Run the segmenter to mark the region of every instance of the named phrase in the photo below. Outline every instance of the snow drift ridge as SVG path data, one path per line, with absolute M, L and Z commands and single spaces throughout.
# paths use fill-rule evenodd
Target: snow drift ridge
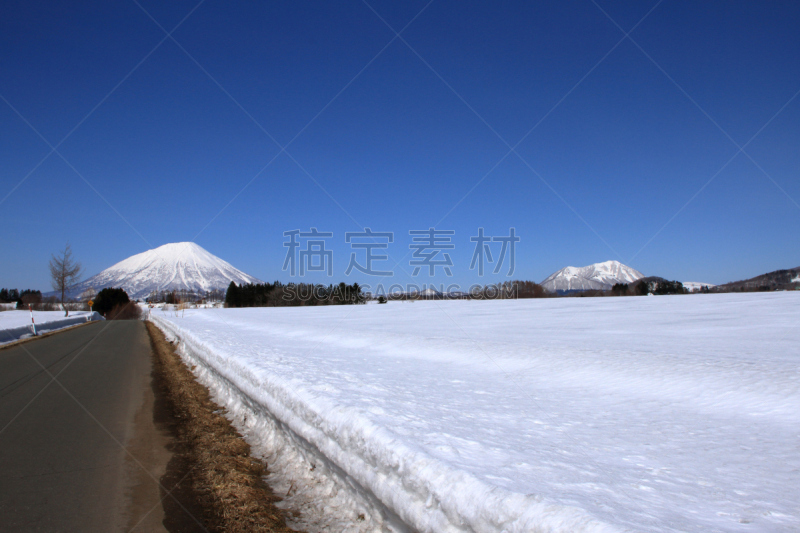
M 349 508 L 366 508 L 375 530 L 435 532 L 575 532 L 610 533 L 618 530 L 578 509 L 550 502 L 536 495 L 515 493 L 485 483 L 469 473 L 449 466 L 362 416 L 357 410 L 328 404 L 319 398 L 307 397 L 302 389 L 266 373 L 258 373 L 231 354 L 217 353 L 212 347 L 174 323 L 153 314 L 151 318 L 170 338 L 179 340 L 179 354 L 194 368 L 198 379 L 212 391 L 217 402 L 223 404 L 255 449 L 268 450 L 271 469 L 288 470 L 297 478 L 308 477 L 310 470 L 316 470 L 314 480 L 303 491 L 319 491 L 318 499 L 327 502 L 324 507 L 328 513 L 344 500 Z

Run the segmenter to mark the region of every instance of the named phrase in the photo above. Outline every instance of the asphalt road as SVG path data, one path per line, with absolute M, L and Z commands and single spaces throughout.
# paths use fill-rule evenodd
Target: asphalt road
M 151 349 L 148 335 L 142 321 L 129 320 L 99 322 L 0 350 L 0 531 L 163 531 L 159 481 L 170 455 L 166 448 L 168 437 L 153 423 L 153 392 L 151 388 Z

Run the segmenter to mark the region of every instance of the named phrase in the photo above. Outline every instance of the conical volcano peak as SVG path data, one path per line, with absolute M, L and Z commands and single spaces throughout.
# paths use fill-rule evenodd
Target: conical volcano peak
M 74 287 L 70 293 L 79 294 L 91 287 L 98 291 L 107 287 L 122 287 L 132 299 L 143 299 L 153 292 L 179 290 L 202 292 L 226 289 L 231 281 L 241 284 L 250 283 L 260 283 L 260 280 L 245 273 L 193 242 L 179 242 L 166 244 L 130 257 L 117 263 Z

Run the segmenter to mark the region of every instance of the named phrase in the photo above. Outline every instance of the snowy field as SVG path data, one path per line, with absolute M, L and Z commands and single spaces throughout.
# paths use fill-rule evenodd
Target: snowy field
M 800 292 L 676 296 L 499 301 L 439 301 L 339 307 L 187 310 L 184 316 L 154 310 L 153 320 L 181 341 L 181 352 L 225 405 L 250 442 L 268 458 L 275 473 L 269 480 L 292 506 L 313 510 L 298 521 L 313 530 L 401 531 L 404 524 L 421 531 L 593 531 L 787 532 L 800 530 Z M 328 522 L 313 520 L 323 510 Z
M 103 320 L 99 313 L 86 311 L 70 311 L 69 317 L 65 317 L 64 311 L 32 311 L 36 326 L 36 333 L 41 334 L 93 320 Z M 0 344 L 6 343 L 32 336 L 31 321 L 31 312 L 24 310 L 0 311 Z

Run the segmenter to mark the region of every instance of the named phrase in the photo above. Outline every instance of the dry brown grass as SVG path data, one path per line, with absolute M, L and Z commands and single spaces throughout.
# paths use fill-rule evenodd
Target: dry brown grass
M 199 384 L 189 370 L 175 353 L 174 348 L 156 326 L 147 321 L 147 327 L 155 355 L 154 374 L 158 379 L 164 403 L 175 421 L 174 433 L 177 440 L 175 448 L 178 461 L 186 471 L 185 480 L 189 485 L 187 493 L 195 500 L 190 506 L 200 510 L 205 527 L 210 531 L 239 532 L 261 531 L 268 532 L 292 532 L 285 524 L 284 511 L 273 506 L 280 498 L 274 495 L 261 479 L 266 470 L 261 462 L 250 457 L 250 447 L 223 416 L 219 414 L 221 408 L 212 401 L 206 388 Z

